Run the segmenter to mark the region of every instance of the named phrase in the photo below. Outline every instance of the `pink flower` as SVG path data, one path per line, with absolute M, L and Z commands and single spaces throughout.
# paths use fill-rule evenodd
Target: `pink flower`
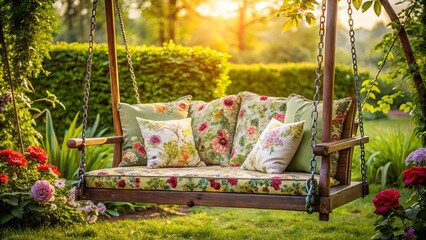
M 229 183 L 233 186 L 237 184 L 238 183 L 238 179 L 236 178 L 228 178 L 227 181 Z
M 245 116 L 246 110 L 244 108 L 240 108 L 239 114 L 239 118 L 241 118 Z
M 256 135 L 256 127 L 254 126 L 250 126 L 246 131 L 246 136 L 251 139 L 253 139 Z
M 32 197 L 36 202 L 45 203 L 49 202 L 50 201 L 54 201 L 54 197 L 55 189 L 47 180 L 39 180 L 35 182 L 35 183 L 31 188 L 30 193 L 30 197 Z
M 57 188 L 61 188 L 65 187 L 66 184 L 64 180 L 60 179 L 59 179 L 55 181 L 55 185 Z
M 197 107 L 197 111 L 200 112 L 205 109 L 206 105 L 206 103 L 202 103 Z
M 235 97 L 229 96 L 227 97 L 225 97 L 222 101 L 222 105 L 224 108 L 225 109 L 231 110 L 235 107 L 236 101 Z
M 282 181 L 281 177 L 272 177 L 271 183 L 271 187 L 275 188 L 273 189 L 275 190 L 279 190 L 280 188 L 281 183 L 282 185 Z
M 207 132 L 207 131 L 210 126 L 208 122 L 206 121 L 202 121 L 204 122 L 199 123 L 197 127 L 199 134 L 203 134 Z
M 286 114 L 284 114 L 279 113 L 275 115 L 274 118 L 283 123 L 284 123 L 285 115 Z
M 149 140 L 151 144 L 156 145 L 162 144 L 161 143 L 162 141 L 160 136 L 158 135 L 154 135 L 150 136 Z
M 212 144 L 213 151 L 217 152 L 218 153 L 225 153 L 229 151 L 230 145 L 229 135 L 226 129 L 222 129 L 218 131 L 218 135 L 214 138 L 213 139 L 211 144 Z
M 99 202 L 96 207 L 97 209 L 100 213 L 104 213 L 106 211 L 106 207 L 103 203 Z
M 45 164 L 48 160 L 48 155 L 43 148 L 35 146 L 31 146 L 29 147 L 28 147 L 26 151 L 27 151 L 30 156 L 35 160 L 39 161 L 41 164 Z
M 180 110 L 183 111 L 188 111 L 189 105 L 189 104 L 184 101 L 180 101 L 173 104 Z

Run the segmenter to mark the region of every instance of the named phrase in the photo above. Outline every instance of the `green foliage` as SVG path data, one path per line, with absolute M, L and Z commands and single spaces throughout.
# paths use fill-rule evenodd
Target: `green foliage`
M 79 114 L 76 114 L 68 129 L 65 132 L 62 143 L 60 144 L 56 135 L 54 126 L 50 111 L 46 110 L 46 126 L 45 139 L 42 141 L 42 145 L 48 154 L 52 164 L 56 165 L 64 178 L 68 180 L 77 180 L 77 173 L 79 166 L 81 153 L 76 149 L 69 149 L 66 144 L 68 139 L 81 137 L 82 125 L 83 124 L 77 125 L 78 117 Z M 107 167 L 111 167 L 112 163 L 113 149 L 110 145 L 98 145 L 96 146 L 88 147 L 86 153 L 85 170 L 88 171 L 99 169 Z M 97 115 L 95 121 L 92 126 L 87 128 L 86 135 L 87 138 L 104 136 L 107 129 L 105 128 L 99 131 L 98 130 L 100 119 L 99 113 Z
M 401 174 L 406 168 L 405 159 L 410 153 L 420 147 L 421 147 L 421 141 L 413 133 L 402 131 L 398 128 L 390 131 L 382 132 L 382 134 L 373 137 L 366 147 L 367 167 L 367 182 L 372 183 L 381 184 L 383 190 L 387 184 L 402 186 Z
M 7 0 L 0 0 L 0 25 L 3 30 L 9 59 L 8 60 L 11 70 L 11 76 L 15 92 L 18 112 L 24 145 L 34 145 L 37 133 L 33 127 L 34 122 L 29 111 L 31 107 L 31 102 L 25 94 L 33 89 L 30 78 L 38 75 L 42 70 L 41 64 L 43 59 L 47 57 L 52 37 L 51 32 L 55 25 L 55 21 L 53 5 L 53 0 L 42 1 L 26 0 L 17 1 Z M 1 135 L 0 148 L 9 148 L 18 146 L 18 134 L 16 128 L 16 124 L 12 108 L 12 103 L 9 102 L 5 108 L 0 108 L 0 131 Z M 0 96 L 11 94 L 9 82 L 4 74 L 5 64 L 6 60 L 2 59 L 0 63 Z M 0 46 L 1 55 L 3 55 L 4 46 Z
M 291 93 L 296 93 L 308 97 L 313 96 L 315 89 L 313 82 L 315 75 L 316 63 L 289 63 L 285 64 L 275 64 L 265 65 L 261 64 L 245 65 L 230 65 L 229 75 L 232 82 L 227 91 L 228 94 L 234 94 L 243 91 L 251 91 L 259 94 L 271 96 L 287 96 Z M 355 95 L 354 86 L 354 82 L 351 67 L 344 65 L 337 65 L 335 72 L 335 97 L 340 98 Z M 366 79 L 369 74 L 360 72 L 361 79 Z
M 287 31 L 299 25 L 300 21 L 304 19 L 306 23 L 312 26 L 315 26 L 316 22 L 315 16 L 313 14 L 315 5 L 318 5 L 317 0 L 291 0 L 289 1 L 284 1 L 279 10 L 275 14 L 277 17 L 282 16 L 286 18 L 286 22 L 282 25 L 282 32 Z
M 5 226 L 22 227 L 35 227 L 55 225 L 70 225 L 74 223 L 83 223 L 90 220 L 96 221 L 99 211 L 105 211 L 104 207 L 100 210 L 92 202 L 89 207 L 88 202 L 81 204 L 75 201 L 75 188 L 66 183 L 65 179 L 58 178 L 60 174 L 55 166 L 48 163 L 46 152 L 42 149 L 37 147 L 32 147 L 31 151 L 29 147 L 24 155 L 9 149 L 2 150 L 0 156 L 0 170 L 1 174 L 0 191 L 0 224 L 2 228 Z M 80 207 L 86 207 L 87 211 L 82 211 Z
M 226 87 L 230 84 L 227 74 L 227 60 L 229 56 L 204 47 L 184 47 L 170 43 L 160 47 L 130 47 L 136 78 L 139 87 L 140 99 L 142 103 L 157 102 L 173 100 L 185 95 L 191 95 L 196 99 L 211 100 L 224 95 Z M 80 44 L 76 43 L 70 44 L 60 43 L 52 47 L 51 58 L 43 63 L 46 70 L 50 72 L 49 76 L 41 75 L 37 78 L 32 80 L 37 90 L 44 89 L 55 93 L 58 98 L 66 107 L 66 113 L 60 109 L 51 112 L 53 121 L 61 120 L 61 126 L 57 128 L 60 133 L 64 130 L 63 126 L 67 126 L 71 123 L 74 113 L 81 110 L 84 90 L 85 73 L 86 69 L 85 65 L 87 54 L 87 44 Z M 110 101 L 111 102 L 107 48 L 105 44 L 94 45 L 93 65 L 92 70 L 91 93 L 89 105 L 89 123 L 93 123 L 98 112 L 101 116 L 99 127 L 112 126 Z M 136 103 L 134 92 L 126 58 L 124 47 L 118 47 L 118 71 L 120 82 L 121 102 Z M 38 102 L 36 106 L 42 109 L 47 107 Z M 34 98 L 40 98 L 40 91 L 36 91 Z

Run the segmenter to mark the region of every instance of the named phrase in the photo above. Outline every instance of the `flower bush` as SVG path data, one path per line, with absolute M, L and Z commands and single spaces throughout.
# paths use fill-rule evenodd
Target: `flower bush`
M 0 225 L 36 226 L 60 224 L 70 224 L 78 222 L 94 223 L 99 215 L 105 212 L 105 206 L 101 203 L 95 204 L 90 201 L 76 201 L 76 188 L 66 183 L 66 180 L 58 177 L 62 174 L 58 170 L 56 166 L 48 164 L 48 156 L 44 149 L 36 146 L 32 146 L 27 148 L 24 155 L 11 149 L 7 149 L 0 151 Z
M 421 148 L 408 155 L 405 162 L 409 168 L 402 172 L 402 177 L 403 181 L 406 186 L 415 190 L 407 202 L 405 208 L 399 203 L 400 193 L 396 190 L 392 189 L 388 189 L 378 193 L 373 200 L 376 210 L 373 212 L 379 216 L 375 224 L 375 230 L 379 232 L 372 239 L 425 239 L 426 233 L 426 148 Z

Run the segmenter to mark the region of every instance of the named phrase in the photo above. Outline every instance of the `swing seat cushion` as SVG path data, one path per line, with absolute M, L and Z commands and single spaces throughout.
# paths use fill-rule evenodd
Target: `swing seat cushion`
M 287 195 L 306 195 L 305 181 L 312 176 L 308 173 L 294 172 L 287 172 L 280 174 L 268 174 L 256 171 L 241 170 L 240 167 L 224 166 L 219 166 L 174 168 L 165 168 L 149 169 L 145 166 L 120 167 L 95 170 L 85 174 L 86 188 L 120 189 L 145 190 L 176 191 L 205 192 L 251 193 Z M 331 185 L 334 186 L 339 184 L 337 180 L 331 178 Z M 315 177 L 319 180 L 318 176 Z

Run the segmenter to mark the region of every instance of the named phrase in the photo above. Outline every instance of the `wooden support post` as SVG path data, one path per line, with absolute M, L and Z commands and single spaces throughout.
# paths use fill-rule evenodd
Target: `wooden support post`
M 117 108 L 117 104 L 120 100 L 119 84 L 118 71 L 117 58 L 116 47 L 115 32 L 114 9 L 114 5 L 113 0 L 105 0 L 106 24 L 107 30 L 108 53 L 110 76 L 111 93 L 112 101 L 112 111 L 114 126 L 114 130 L 115 136 L 122 136 L 121 124 Z M 122 151 L 122 143 L 114 143 L 114 148 L 113 167 L 117 167 L 121 161 Z
M 323 106 L 322 141 L 323 143 L 330 142 L 331 138 L 331 124 L 334 88 L 335 58 L 336 31 L 337 25 L 337 12 L 338 8 L 337 4 L 337 0 L 327 0 L 326 30 L 325 39 L 324 73 L 323 94 Z M 330 201 L 328 201 L 330 194 L 330 155 L 322 156 L 319 186 L 320 202 L 319 219 L 325 221 L 329 220 L 330 206 Z

